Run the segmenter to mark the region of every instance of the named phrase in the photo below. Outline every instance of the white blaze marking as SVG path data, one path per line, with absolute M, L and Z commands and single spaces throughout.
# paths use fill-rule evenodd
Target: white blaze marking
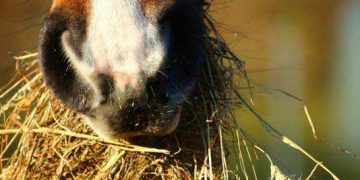
M 92 10 L 89 20 L 88 35 L 83 48 L 86 53 L 84 57 L 92 62 L 95 62 L 94 65 L 98 71 L 105 71 L 110 73 L 118 72 L 134 76 L 138 76 L 141 71 L 145 71 L 146 75 L 151 75 L 157 70 L 163 59 L 164 54 L 164 44 L 161 40 L 157 27 L 146 18 L 137 0 L 92 0 Z
M 95 76 L 99 73 L 104 73 L 113 76 L 115 83 L 119 85 L 118 88 L 121 89 L 127 85 L 136 86 L 140 73 L 144 73 L 148 78 L 156 73 L 165 55 L 165 42 L 160 35 L 158 27 L 145 17 L 138 0 L 92 0 L 87 30 L 87 36 L 81 47 L 83 55 L 81 60 L 77 57 L 66 39 L 70 37 L 68 33 L 64 33 L 62 39 L 63 47 L 73 66 L 83 78 L 89 81 L 89 83 L 93 83 Z M 123 78 L 115 74 L 124 74 L 128 78 Z

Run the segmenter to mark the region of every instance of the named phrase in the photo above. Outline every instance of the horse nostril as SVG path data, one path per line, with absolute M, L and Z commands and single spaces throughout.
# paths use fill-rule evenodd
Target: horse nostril
M 99 88 L 103 97 L 103 101 L 102 99 L 101 104 L 105 104 L 107 102 L 110 95 L 114 90 L 114 81 L 112 77 L 106 74 L 102 73 L 101 73 L 97 75 L 97 77 L 99 80 Z

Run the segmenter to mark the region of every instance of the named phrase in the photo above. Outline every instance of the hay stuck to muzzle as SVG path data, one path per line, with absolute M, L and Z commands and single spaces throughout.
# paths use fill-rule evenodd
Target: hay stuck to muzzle
M 162 137 L 144 137 L 128 140 L 132 143 L 122 140 L 114 140 L 98 138 L 81 120 L 76 113 L 60 103 L 45 86 L 38 66 L 37 53 L 27 53 L 23 56 L 16 58 L 16 74 L 12 80 L 0 89 L 0 102 L 5 102 L 0 106 L 1 121 L 0 125 L 1 147 L 0 179 L 45 179 L 50 178 L 69 179 L 150 179 L 154 178 L 171 179 L 211 179 L 228 178 L 228 172 L 226 164 L 227 147 L 223 139 L 223 132 L 231 131 L 236 125 L 230 120 L 233 112 L 240 104 L 234 93 L 235 81 L 234 76 L 244 75 L 243 62 L 231 52 L 217 32 L 209 16 L 205 16 L 204 20 L 207 27 L 207 59 L 202 76 L 194 91 L 185 104 L 180 124 L 176 132 L 171 135 Z

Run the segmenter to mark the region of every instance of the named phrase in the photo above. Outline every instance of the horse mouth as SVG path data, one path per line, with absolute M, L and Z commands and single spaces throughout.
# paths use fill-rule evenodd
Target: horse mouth
M 123 109 L 122 111 L 118 111 L 117 115 L 113 116 L 84 115 L 83 118 L 86 122 L 93 130 L 98 136 L 106 138 L 129 138 L 139 136 L 164 136 L 170 134 L 175 130 L 179 123 L 182 109 L 181 105 L 169 105 L 159 109 L 152 109 L 151 106 L 128 108 L 131 110 Z M 94 112 L 94 113 L 101 114 L 98 112 L 105 111 L 103 108 Z
M 118 138 L 129 138 L 139 136 L 164 136 L 170 134 L 175 131 L 180 121 L 182 107 L 177 105 L 174 109 L 170 110 L 165 110 L 161 112 L 159 116 L 155 116 L 151 118 L 146 118 L 142 117 L 145 115 L 139 115 L 138 119 L 143 118 L 141 120 L 130 126 L 124 127 L 124 129 L 116 132 L 113 137 Z M 146 116 L 152 116 L 150 115 L 146 114 L 148 115 Z

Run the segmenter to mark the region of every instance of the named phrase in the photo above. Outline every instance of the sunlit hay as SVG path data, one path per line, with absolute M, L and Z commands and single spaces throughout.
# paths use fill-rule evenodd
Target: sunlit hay
M 302 153 L 314 161 L 316 165 L 309 177 L 319 168 L 325 169 L 334 179 L 338 178 L 329 169 L 292 141 L 276 130 L 256 112 L 240 92 L 239 77 L 247 81 L 243 62 L 233 54 L 217 31 L 213 21 L 209 15 L 205 14 L 204 23 L 207 29 L 206 43 L 207 47 L 207 58 L 202 76 L 193 93 L 187 100 L 179 127 L 176 132 L 171 135 L 163 137 L 143 137 L 126 141 L 105 139 L 99 138 L 81 120 L 74 112 L 60 103 L 48 90 L 44 84 L 38 68 L 37 53 L 27 53 L 23 56 L 16 57 L 16 75 L 7 84 L 0 87 L 0 121 L 0 179 L 46 179 L 50 178 L 73 179 L 197 179 L 257 179 L 257 174 L 254 162 L 258 155 L 254 151 L 262 153 L 270 160 L 271 179 L 288 179 L 272 161 L 270 156 L 240 127 L 234 113 L 241 105 L 252 113 L 270 134 Z M 230 149 L 235 153 L 237 164 L 235 168 L 229 169 L 227 159 Z M 206 13 L 211 3 L 207 3 L 204 7 Z

